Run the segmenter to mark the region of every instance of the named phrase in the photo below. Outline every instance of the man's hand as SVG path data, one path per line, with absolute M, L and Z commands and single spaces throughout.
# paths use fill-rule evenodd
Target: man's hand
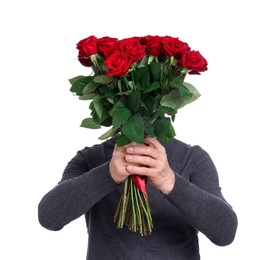
M 156 138 L 152 138 L 148 136 L 144 139 L 144 144 L 133 142 L 125 146 L 121 147 L 116 146 L 113 152 L 113 155 L 109 166 L 110 174 L 113 179 L 117 183 L 121 183 L 130 175 L 135 175 L 146 176 L 151 184 L 163 193 L 167 194 L 173 189 L 175 181 L 175 176 L 168 163 L 167 158 L 166 151 L 164 147 L 158 142 Z
M 144 144 L 138 144 L 135 142 L 133 142 L 129 144 L 121 147 L 117 146 L 115 146 L 113 153 L 112 158 L 110 162 L 109 167 L 110 174 L 113 180 L 118 184 L 123 182 L 129 175 L 133 175 L 127 170 L 127 165 L 137 165 L 132 162 L 126 162 L 125 158 L 127 154 L 126 149 L 129 147 L 133 147 L 137 145 L 146 147 L 146 145 Z
M 128 164 L 125 160 L 126 152 L 126 146 L 121 147 L 115 146 L 112 156 L 112 158 L 110 162 L 109 167 L 110 174 L 113 180 L 117 183 L 121 183 L 130 175 L 126 168 L 127 168 Z
M 141 144 L 132 143 L 128 145 L 125 149 L 125 162 L 124 166 L 126 170 L 130 175 L 134 175 L 147 176 L 149 182 L 155 187 L 163 193 L 167 194 L 173 189 L 175 181 L 175 175 L 168 163 L 166 152 L 165 148 L 154 138 L 147 136 L 144 141 L 145 145 Z

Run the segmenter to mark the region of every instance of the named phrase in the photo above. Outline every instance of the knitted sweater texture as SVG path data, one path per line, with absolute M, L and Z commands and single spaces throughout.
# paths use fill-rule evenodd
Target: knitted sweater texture
M 126 229 L 117 229 L 113 217 L 121 195 L 122 184 L 116 184 L 111 177 L 109 171 L 109 164 L 115 144 L 115 137 L 100 144 L 85 148 L 77 153 L 66 166 L 61 181 L 41 199 L 38 208 L 38 215 L 41 225 L 47 229 L 57 231 L 78 217 L 85 215 L 89 237 L 87 253 L 87 260 L 187 260 L 200 260 L 198 238 L 197 233 L 201 232 L 217 245 L 222 246 L 230 244 L 234 239 L 237 228 L 237 216 L 232 208 L 223 197 L 219 184 L 218 174 L 213 162 L 207 152 L 198 146 L 190 146 L 176 139 L 166 146 L 166 150 L 170 167 L 175 172 L 175 184 L 173 190 L 166 196 L 152 186 L 147 183 L 147 190 L 149 198 L 154 227 L 151 234 L 143 237 Z

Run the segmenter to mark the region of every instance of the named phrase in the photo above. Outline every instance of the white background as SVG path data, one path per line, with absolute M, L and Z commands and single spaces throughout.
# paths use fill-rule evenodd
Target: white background
M 200 234 L 201 255 L 203 260 L 260 259 L 274 259 L 272 234 L 273 230 L 273 182 L 273 100 L 273 45 L 273 27 L 274 21 L 271 0 L 190 1 L 150 1 L 146 0 L 132 1 L 84 1 L 55 1 L 13 0 L 0 2 L 0 24 L 1 28 L 0 55 L 1 90 L 0 103 L 1 142 L 0 231 L 1 241 L 0 259 L 35 259 L 44 260 L 53 259 L 80 260 L 86 257 L 87 235 L 83 216 L 57 233 L 42 229 L 37 220 L 37 206 L 42 196 L 59 181 L 65 165 L 79 149 L 100 142 L 96 139 L 104 130 L 87 130 L 79 127 L 81 120 L 89 115 L 88 103 L 77 99 L 70 91 L 68 79 L 80 74 L 86 75 L 91 72 L 77 61 L 76 43 L 89 35 L 118 37 L 118 38 L 147 35 L 167 35 L 178 37 L 203 54 L 209 62 L 209 70 L 199 76 L 187 76 L 186 80 L 196 86 L 202 95 L 198 100 L 179 111 L 175 124 L 178 139 L 193 145 L 198 144 L 208 151 L 217 167 L 224 196 L 237 212 L 239 225 L 235 241 L 227 247 L 218 247 Z

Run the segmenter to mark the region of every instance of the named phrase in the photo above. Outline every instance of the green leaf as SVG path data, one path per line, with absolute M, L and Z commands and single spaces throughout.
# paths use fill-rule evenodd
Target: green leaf
M 170 58 L 170 63 L 172 66 L 176 66 L 178 61 L 178 60 L 174 58 L 174 56 L 173 56 L 171 57 Z
M 93 118 L 87 118 L 83 120 L 80 126 L 81 127 L 93 129 L 98 129 L 102 127 L 98 124 L 94 122 Z
M 176 89 L 174 90 L 173 90 L 169 93 L 168 94 L 163 96 L 160 102 L 161 105 L 167 107 L 169 107 L 175 110 L 176 110 L 183 104 L 184 100 L 181 96 L 179 91 Z
M 77 95 L 81 95 L 83 90 L 87 84 L 91 82 L 93 77 L 92 76 L 88 76 L 86 77 L 82 77 L 79 79 L 75 81 L 74 82 L 71 87 L 70 90 L 72 92 L 76 94 Z
M 123 83 L 122 79 L 119 79 L 117 82 L 117 84 L 119 92 L 120 93 L 124 92 L 123 91 Z
M 103 85 L 111 83 L 113 81 L 113 77 L 110 77 L 106 75 L 99 75 L 94 77 L 94 82 L 96 83 L 103 84 Z
M 145 55 L 139 63 L 138 66 L 138 68 L 143 67 L 145 67 L 147 65 L 148 61 L 148 57 Z
M 112 105 L 112 108 L 114 106 L 115 102 L 115 98 L 113 97 L 107 97 L 108 102 Z
M 145 129 L 146 133 L 151 137 L 155 137 L 155 134 L 151 125 L 152 124 L 150 124 L 146 126 Z
M 189 91 L 185 86 L 180 84 L 180 86 L 178 86 L 178 91 L 179 89 L 180 94 L 182 97 L 187 96 L 188 96 L 190 92 Z
M 189 95 L 185 96 L 182 97 L 180 92 L 178 89 L 174 89 L 176 90 L 173 90 L 168 94 L 162 97 L 160 104 L 163 106 L 169 107 L 175 110 L 177 110 L 194 101 L 201 95 L 196 93 L 194 94 L 190 93 Z
M 110 117 L 107 111 L 104 109 L 102 114 L 100 118 L 97 113 L 95 113 L 97 112 L 93 110 L 91 114 L 93 116 L 94 120 L 94 122 L 96 122 L 98 124 L 103 125 L 105 126 L 104 122 L 110 118 Z M 110 120 L 110 124 L 112 121 L 113 120 Z
M 103 140 L 113 136 L 116 134 L 118 129 L 113 127 L 110 129 L 98 138 L 100 139 L 98 140 Z
M 93 102 L 94 108 L 99 118 L 101 119 L 103 114 L 103 104 L 101 99 L 99 95 L 98 95 L 94 97 Z
M 200 97 L 201 95 L 198 91 L 192 84 L 185 82 L 184 83 L 184 87 L 187 88 L 190 93 L 192 93 L 193 97 L 194 95 L 196 99 Z
M 89 93 L 91 94 L 84 94 L 80 96 L 79 97 L 80 100 L 90 100 L 94 98 L 95 94 L 93 93 Z
M 146 114 L 152 114 L 156 106 L 156 102 L 158 102 L 150 95 L 148 95 L 143 101 L 143 107 L 145 108 L 146 112 Z
M 176 114 L 173 114 L 171 117 L 172 122 L 176 121 L 175 120 Z
M 109 112 L 110 116 L 113 117 L 113 115 L 116 109 L 118 108 L 125 107 L 125 101 L 126 103 L 125 98 L 123 95 L 122 97 L 117 100 L 119 101 L 115 100 L 115 102 L 112 108 Z
M 132 94 L 132 90 L 128 90 L 126 91 L 117 93 L 117 95 L 121 95 L 122 96 L 123 95 L 128 96 L 131 92 Z
M 180 95 L 183 96 L 181 97 L 186 96 L 190 94 L 190 91 L 185 87 L 183 83 L 179 82 L 176 82 L 172 81 L 171 83 L 170 81 L 170 86 L 178 89 L 180 93 Z
M 112 98 L 116 96 L 116 94 L 114 90 L 109 90 L 109 91 L 105 93 L 104 97 L 108 98 Z
M 77 76 L 73 78 L 69 79 L 70 84 L 72 85 L 79 79 L 84 78 L 87 76 L 80 75 L 78 76 Z
M 174 66 L 176 64 L 176 60 L 175 60 L 174 56 L 170 56 L 169 59 L 169 63 Z
M 100 85 L 92 81 L 91 82 L 87 84 L 84 88 L 82 92 L 82 94 L 88 94 L 93 93 L 98 87 Z
M 97 89 L 102 97 L 104 95 L 109 91 L 109 89 L 107 85 L 100 85 Z
M 131 93 L 130 93 L 128 97 L 128 108 L 133 112 L 131 113 L 136 113 L 138 110 L 140 106 L 141 102 L 141 95 L 140 91 L 135 91 Z
M 130 139 L 128 139 L 125 135 L 121 134 L 117 137 L 116 143 L 117 145 L 118 146 L 120 147 L 128 144 L 131 142 Z
M 160 81 L 159 79 L 162 88 L 165 89 L 169 86 L 169 84 L 167 80 L 167 77 L 169 69 L 167 65 L 165 64 L 161 64 L 160 77 Z
M 160 88 L 160 84 L 157 80 L 156 82 L 154 82 L 149 86 L 145 89 L 144 88 L 143 94 L 148 93 L 156 89 Z
M 144 125 L 142 117 L 139 113 L 137 113 L 128 119 L 125 124 L 122 128 L 122 134 L 123 134 L 132 141 L 138 142 L 139 143 L 143 143 L 144 141 Z
M 110 125 L 112 121 L 108 112 L 109 110 L 108 106 L 107 105 L 103 106 L 103 105 L 101 102 L 102 106 L 102 110 L 101 108 L 102 113 L 100 114 L 100 118 L 95 108 L 95 105 L 93 100 L 90 104 L 89 108 L 92 112 L 91 111 L 91 115 L 93 118 L 95 123 L 105 126 L 109 126 L 109 123 Z
M 137 69 L 136 74 L 136 79 L 141 85 L 143 89 L 147 88 L 149 81 L 149 75 L 148 70 L 146 65 L 145 67 L 141 67 Z
M 156 136 L 161 139 L 161 140 L 165 145 L 171 142 L 171 141 L 176 134 L 175 135 L 175 131 L 171 123 L 171 122 L 170 118 L 162 117 L 164 118 L 158 118 L 160 119 L 156 120 L 154 127 L 154 131 Z
M 133 91 L 135 89 L 135 85 L 133 81 L 127 81 L 127 85 L 129 88 L 129 89 Z
M 148 62 L 147 60 L 148 66 L 154 59 L 156 57 L 150 54 L 148 58 Z
M 131 113 L 129 109 L 124 107 L 116 109 L 113 115 L 112 123 L 113 127 L 117 127 L 116 128 L 123 124 L 131 115 Z
M 161 64 L 157 62 L 151 62 L 149 66 L 149 70 L 151 78 L 152 83 L 154 81 L 158 81 L 160 80 L 161 68 Z
M 156 110 L 157 113 L 161 115 L 167 114 L 171 115 L 177 113 L 177 111 L 172 108 L 164 106 L 159 106 Z
M 103 118 L 101 120 L 100 125 L 107 127 L 111 126 L 112 124 L 112 119 L 106 112 L 105 116 L 106 114 L 105 118 L 103 115 Z

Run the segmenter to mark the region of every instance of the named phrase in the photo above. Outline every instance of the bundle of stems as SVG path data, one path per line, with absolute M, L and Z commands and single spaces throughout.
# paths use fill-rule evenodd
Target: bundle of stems
M 114 218 L 114 222 L 118 221 L 117 222 L 117 228 L 122 229 L 126 225 L 128 229 L 134 232 L 139 231 L 140 235 L 144 236 L 151 233 L 153 228 L 153 224 L 152 220 L 150 207 L 148 198 L 147 193 L 144 193 L 139 190 L 134 183 L 134 176 L 130 176 L 125 180 L 122 192 L 122 194 L 115 213 Z

